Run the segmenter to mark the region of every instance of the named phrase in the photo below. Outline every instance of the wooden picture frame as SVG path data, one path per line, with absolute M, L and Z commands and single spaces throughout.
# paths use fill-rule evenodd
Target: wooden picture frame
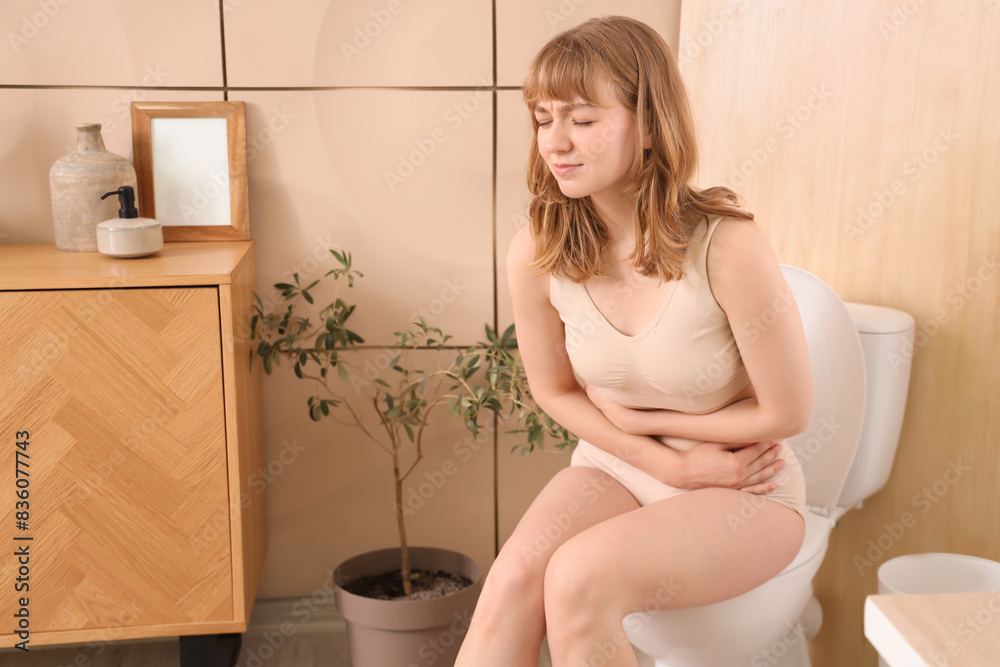
M 137 202 L 141 217 L 156 218 L 162 225 L 164 242 L 245 240 L 250 238 L 247 169 L 245 107 L 243 102 L 132 102 L 131 107 L 133 151 L 137 182 Z

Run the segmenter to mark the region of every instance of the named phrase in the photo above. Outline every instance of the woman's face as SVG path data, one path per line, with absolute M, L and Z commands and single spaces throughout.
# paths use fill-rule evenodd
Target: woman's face
M 538 122 L 537 139 L 539 151 L 558 183 L 563 194 L 571 198 L 590 196 L 596 200 L 622 196 L 625 175 L 631 166 L 635 155 L 636 130 L 635 113 L 621 104 L 613 93 L 609 82 L 605 80 L 598 106 L 588 104 L 580 97 L 573 100 L 542 100 L 535 107 L 535 117 Z

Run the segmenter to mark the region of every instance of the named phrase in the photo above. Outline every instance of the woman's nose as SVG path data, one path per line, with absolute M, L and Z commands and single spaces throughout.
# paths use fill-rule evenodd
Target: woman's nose
M 554 120 L 550 125 L 548 135 L 546 139 L 546 148 L 551 152 L 558 152 L 568 150 L 570 143 L 569 136 L 563 124 Z

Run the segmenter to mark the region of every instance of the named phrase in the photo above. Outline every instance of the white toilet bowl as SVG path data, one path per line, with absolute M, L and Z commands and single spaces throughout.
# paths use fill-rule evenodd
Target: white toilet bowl
M 780 574 L 762 585 L 737 597 L 714 604 L 688 609 L 636 613 L 626 617 L 623 625 L 632 643 L 643 652 L 657 658 L 656 667 L 772 667 L 806 650 L 809 629 L 799 623 L 812 597 L 812 579 L 820 567 L 827 548 L 831 521 L 812 513 L 807 513 L 805 538 L 798 555 Z
M 657 667 L 808 667 L 810 663 L 806 643 L 819 629 L 823 614 L 812 593 L 812 581 L 826 554 L 830 531 L 838 518 L 885 485 L 898 442 L 909 379 L 909 357 L 899 351 L 912 350 L 914 319 L 901 311 L 858 304 L 845 305 L 821 279 L 798 268 L 781 266 L 803 320 L 813 373 L 814 406 L 808 430 L 788 441 L 804 470 L 807 495 L 806 531 L 802 547 L 792 563 L 770 581 L 736 598 L 701 607 L 636 613 L 625 618 L 624 627 L 632 645 L 655 659 Z

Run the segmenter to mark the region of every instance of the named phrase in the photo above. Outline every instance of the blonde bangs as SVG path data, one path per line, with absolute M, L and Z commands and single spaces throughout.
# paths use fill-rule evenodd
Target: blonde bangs
M 610 78 L 610 73 L 596 62 L 599 57 L 584 41 L 573 39 L 568 39 L 563 42 L 552 42 L 538 54 L 530 65 L 523 86 L 523 99 L 532 113 L 537 105 L 544 100 L 555 100 L 572 102 L 578 97 L 590 104 L 601 107 L 597 84 L 602 78 Z

